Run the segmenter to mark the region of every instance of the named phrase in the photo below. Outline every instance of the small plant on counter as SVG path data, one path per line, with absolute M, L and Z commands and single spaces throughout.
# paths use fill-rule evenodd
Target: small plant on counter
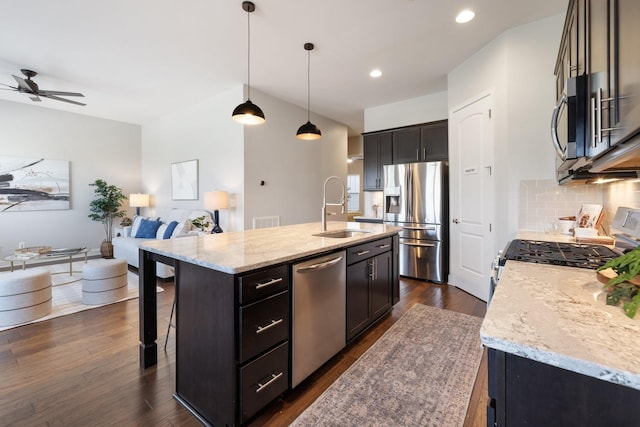
M 640 306 L 640 290 L 639 286 L 631 282 L 634 278 L 640 274 L 640 246 L 635 249 L 621 256 L 611 260 L 599 268 L 599 272 L 611 268 L 617 275 L 609 280 L 605 285 L 607 293 L 606 301 L 608 305 L 617 305 L 623 300 L 623 309 L 626 315 L 631 318 L 634 318 Z

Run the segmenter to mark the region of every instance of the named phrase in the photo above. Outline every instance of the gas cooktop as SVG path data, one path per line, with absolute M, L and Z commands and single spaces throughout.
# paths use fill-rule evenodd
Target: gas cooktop
M 609 260 L 620 256 L 620 254 L 603 245 L 539 241 L 529 240 L 521 240 L 517 239 L 510 242 L 503 256 L 504 259 L 555 265 L 585 268 L 596 269 L 603 265 Z

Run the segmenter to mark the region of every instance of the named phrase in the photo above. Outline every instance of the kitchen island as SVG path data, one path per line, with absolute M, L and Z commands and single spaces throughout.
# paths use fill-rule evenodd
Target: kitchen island
M 175 239 L 149 241 L 140 246 L 140 365 L 145 368 L 155 365 L 157 360 L 157 329 L 155 263 L 160 261 L 175 268 L 176 302 L 176 398 L 206 425 L 241 425 L 290 387 L 292 310 L 292 265 L 313 257 L 343 252 L 346 259 L 346 328 L 342 333 L 348 343 L 389 311 L 398 298 L 398 228 L 381 224 L 328 222 L 328 231 L 351 230 L 342 237 L 317 236 L 321 231 L 320 223 L 304 224 L 210 235 L 189 236 Z
M 594 270 L 512 261 L 508 261 L 487 311 L 481 330 L 482 343 L 489 348 L 489 394 L 491 401 L 488 413 L 488 425 L 508 426 L 529 425 L 593 426 L 638 425 L 639 421 L 632 411 L 640 400 L 640 360 L 637 341 L 640 334 L 640 318 L 627 318 L 620 306 L 606 306 L 603 285 L 598 281 Z

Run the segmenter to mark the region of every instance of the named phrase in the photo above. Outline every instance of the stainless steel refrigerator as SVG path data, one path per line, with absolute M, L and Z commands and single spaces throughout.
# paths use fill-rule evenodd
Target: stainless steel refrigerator
M 399 237 L 400 246 L 399 263 L 399 275 L 441 283 L 447 281 L 448 267 L 448 166 L 446 162 L 421 162 L 384 166 L 384 185 L 383 189 L 384 207 L 384 223 L 402 227 Z

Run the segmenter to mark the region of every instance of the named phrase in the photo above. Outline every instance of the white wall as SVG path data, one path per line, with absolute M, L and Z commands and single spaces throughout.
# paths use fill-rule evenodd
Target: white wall
M 142 176 L 144 189 L 154 196 L 154 206 L 144 213 L 164 216 L 170 208 L 203 209 L 203 192 L 215 189 L 230 191 L 233 207 L 220 211 L 220 225 L 226 231 L 251 229 L 253 216 L 281 216 L 281 224 L 320 221 L 323 180 L 330 175 L 337 175 L 346 181 L 347 127 L 312 113 L 311 120 L 323 131 L 320 141 L 302 141 L 295 137 L 298 127 L 306 121 L 306 110 L 252 89 L 251 98 L 265 113 L 266 123 L 256 126 L 244 126 L 232 121 L 231 116 L 232 109 L 244 100 L 244 87 L 239 85 L 204 102 L 144 124 L 142 129 Z M 194 159 L 199 160 L 199 199 L 192 201 L 171 200 L 171 163 Z M 266 181 L 262 187 L 259 181 Z
M 365 109 L 364 114 L 364 128 L 365 132 L 381 130 L 441 120 L 448 118 L 448 104 L 447 91 L 437 93 L 418 97 L 398 102 L 371 108 Z
M 311 113 L 311 121 L 323 132 L 320 140 L 306 141 L 296 138 L 296 130 L 307 121 L 307 110 L 252 89 L 252 101 L 259 105 L 265 114 L 266 122 L 262 125 L 245 128 L 244 172 L 245 190 L 245 228 L 251 228 L 253 217 L 270 216 L 280 216 L 281 225 L 320 221 L 321 215 L 323 183 L 326 178 L 333 175 L 340 177 L 346 184 L 347 164 L 348 130 L 346 126 L 324 117 Z M 339 185 L 333 182 L 327 186 L 328 201 L 336 201 L 339 196 Z M 331 220 L 339 219 L 346 220 L 345 215 L 338 217 L 332 215 Z M 260 185 L 260 181 L 265 181 L 265 186 Z
M 90 202 L 93 198 L 93 188 L 88 185 L 98 179 L 102 179 L 123 189 L 125 194 L 140 191 L 141 126 L 107 120 L 20 103 L 0 101 L 0 156 L 35 157 L 70 161 L 71 210 L 8 212 L 0 212 L 0 256 L 10 255 L 20 242 L 25 242 L 27 246 L 46 245 L 54 247 L 81 247 L 98 248 L 105 237 L 103 225 L 88 218 Z
M 230 201 L 236 205 L 229 209 L 220 211 L 220 224 L 224 231 L 242 230 L 244 215 L 243 138 L 244 126 L 231 119 L 231 114 L 236 105 L 242 102 L 243 92 L 242 84 L 199 104 L 165 115 L 142 125 L 142 178 L 144 190 L 153 196 L 152 207 L 143 211 L 145 214 L 163 216 L 172 208 L 203 209 L 203 192 L 213 190 L 227 190 L 230 194 Z M 198 159 L 199 171 L 199 193 L 197 201 L 172 200 L 171 187 L 171 163 Z
M 553 177 L 553 150 L 549 141 L 549 120 L 555 97 L 553 71 L 564 20 L 562 14 L 509 30 L 501 35 L 455 69 L 448 75 L 449 108 L 454 108 L 490 91 L 494 98 L 494 109 L 492 113 L 495 139 L 495 163 L 496 193 L 495 214 L 497 247 L 504 246 L 507 240 L 513 238 L 518 228 L 518 200 L 519 182 L 524 179 L 548 179 Z

